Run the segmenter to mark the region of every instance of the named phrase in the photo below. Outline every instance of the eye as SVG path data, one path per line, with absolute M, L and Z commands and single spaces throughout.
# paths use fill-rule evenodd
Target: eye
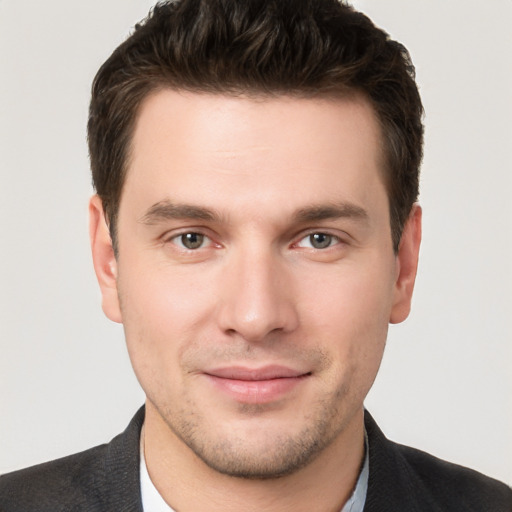
M 200 249 L 210 241 L 208 237 L 200 233 L 192 232 L 186 232 L 188 233 L 183 233 L 172 238 L 171 241 L 177 245 L 181 248 L 188 250 L 193 250 Z
M 328 234 L 326 233 L 318 232 L 316 233 L 312 233 L 300 240 L 297 246 L 301 247 L 317 249 L 325 249 L 330 247 L 340 242 L 339 238 L 333 235 Z

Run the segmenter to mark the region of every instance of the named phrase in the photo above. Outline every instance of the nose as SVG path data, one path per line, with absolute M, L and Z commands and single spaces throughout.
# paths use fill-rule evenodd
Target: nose
M 263 342 L 276 333 L 289 333 L 297 328 L 299 321 L 293 290 L 293 279 L 279 255 L 273 254 L 271 250 L 258 252 L 249 250 L 232 257 L 227 264 L 223 281 L 221 285 L 218 318 L 220 328 L 226 333 L 233 335 L 237 334 L 248 342 Z

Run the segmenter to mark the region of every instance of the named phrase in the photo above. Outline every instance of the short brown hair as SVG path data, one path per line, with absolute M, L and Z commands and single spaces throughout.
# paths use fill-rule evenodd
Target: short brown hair
M 171 0 L 156 5 L 145 20 L 136 26 L 132 35 L 114 51 L 98 72 L 93 83 L 88 126 L 89 149 L 94 186 L 103 203 L 113 242 L 116 250 L 116 219 L 129 158 L 130 143 L 139 106 L 149 93 L 164 88 L 213 93 L 261 95 L 328 96 L 360 92 L 371 102 L 381 126 L 385 164 L 384 175 L 388 193 L 393 244 L 397 251 L 403 228 L 413 204 L 417 200 L 423 140 L 422 106 L 415 80 L 415 71 L 407 50 L 374 25 L 366 16 L 340 0 Z

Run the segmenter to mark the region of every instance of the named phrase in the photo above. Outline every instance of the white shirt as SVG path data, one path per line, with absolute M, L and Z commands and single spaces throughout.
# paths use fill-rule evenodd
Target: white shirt
M 140 475 L 140 479 L 142 503 L 144 512 L 175 512 L 164 500 L 154 485 L 150 478 L 145 460 L 143 445 L 142 441 L 143 437 L 141 435 Z M 365 455 L 365 459 L 356 486 L 352 495 L 340 512 L 362 512 L 364 507 L 367 492 L 369 472 L 369 456 L 368 443 L 365 432 L 365 442 L 366 446 Z

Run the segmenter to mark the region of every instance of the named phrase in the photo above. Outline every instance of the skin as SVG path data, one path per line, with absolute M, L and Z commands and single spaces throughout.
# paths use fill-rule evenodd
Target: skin
M 402 322 L 409 313 L 421 236 L 421 209 L 414 205 L 396 255 L 392 247 L 388 200 L 382 176 L 379 127 L 369 103 L 357 95 L 343 99 L 241 98 L 164 90 L 147 97 L 140 110 L 118 216 L 119 255 L 115 259 L 100 199 L 93 196 L 90 206 L 93 259 L 103 298 L 103 310 L 111 320 L 123 323 L 131 362 L 147 397 L 144 446 L 149 475 L 162 496 L 176 510 L 228 511 L 233 510 L 340 510 L 353 490 L 363 455 L 363 401 L 374 380 L 382 357 L 389 322 Z

